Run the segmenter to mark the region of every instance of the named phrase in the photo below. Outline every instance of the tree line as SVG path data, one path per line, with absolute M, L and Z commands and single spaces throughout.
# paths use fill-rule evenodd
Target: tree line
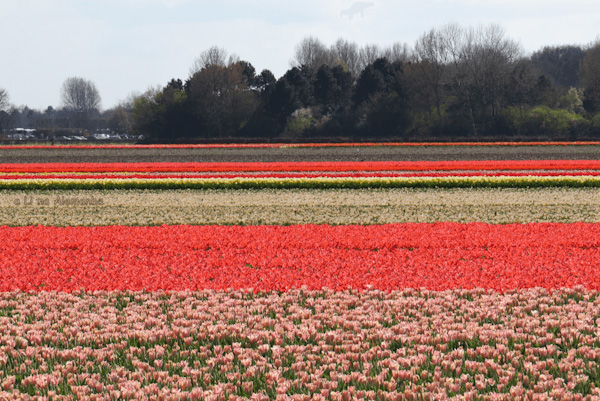
M 257 72 L 252 64 L 218 47 L 211 47 L 200 54 L 186 79 L 174 78 L 163 87 L 153 88 L 104 113 L 104 124 L 126 132 L 145 136 L 156 142 L 272 140 L 277 141 L 343 140 L 510 139 L 583 139 L 600 137 L 600 37 L 590 45 L 547 46 L 529 55 L 497 25 L 464 28 L 455 23 L 423 33 L 412 46 L 398 42 L 386 48 L 375 45 L 359 46 L 342 38 L 328 47 L 317 38 L 307 37 L 296 46 L 290 69 L 278 79 L 268 70 Z
M 308 37 L 297 45 L 292 67 L 277 80 L 268 69 L 258 73 L 250 63 L 228 55 L 224 49 L 213 47 L 202 53 L 194 65 L 187 80 L 173 79 L 164 87 L 150 91 L 135 100 L 132 112 L 133 131 L 147 134 L 159 141 L 260 138 L 294 140 L 326 138 L 415 140 L 426 138 L 523 138 L 574 139 L 600 136 L 600 41 L 585 48 L 578 46 L 545 47 L 527 57 L 518 43 L 506 37 L 503 29 L 496 25 L 472 28 L 451 24 L 439 29 L 433 29 L 421 35 L 412 48 L 398 43 L 385 49 L 371 44 L 361 48 L 341 38 L 329 47 L 316 38 Z
M 92 133 L 101 130 L 124 135 L 131 133 L 131 123 L 130 119 L 133 102 L 133 96 L 115 107 L 101 112 L 101 95 L 93 82 L 80 77 L 69 77 L 63 83 L 60 94 L 61 98 L 61 106 L 57 108 L 49 106 L 43 111 L 32 109 L 26 106 L 18 108 L 10 104 L 7 91 L 0 88 L 0 134 L 15 128 L 35 129 L 41 139 L 50 139 L 62 135 L 81 135 L 88 136 Z

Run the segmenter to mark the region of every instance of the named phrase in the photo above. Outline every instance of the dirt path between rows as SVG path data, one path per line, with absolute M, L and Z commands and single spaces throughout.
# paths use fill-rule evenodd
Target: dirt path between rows
M 407 147 L 395 146 L 355 147 L 277 148 L 222 148 L 204 149 L 200 148 L 184 149 L 73 149 L 64 148 L 44 149 L 0 149 L 0 163 L 52 163 L 67 162 L 71 163 L 84 162 L 98 163 L 103 162 L 239 162 L 320 161 L 433 161 L 456 160 L 541 160 L 548 159 L 595 160 L 600 159 L 600 146 L 586 145 L 558 146 L 431 146 Z

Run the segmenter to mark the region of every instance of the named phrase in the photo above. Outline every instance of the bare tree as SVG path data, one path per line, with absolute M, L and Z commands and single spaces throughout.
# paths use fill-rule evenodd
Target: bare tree
M 586 51 L 586 54 L 580 65 L 579 71 L 579 75 L 582 86 L 586 88 L 600 85 L 600 37 L 595 45 L 590 46 Z
M 131 91 L 127 96 L 127 97 L 119 102 L 116 107 L 120 107 L 130 112 L 132 111 L 135 103 L 135 100 L 139 97 L 143 96 L 141 92 L 135 91 Z
M 565 88 L 578 87 L 579 83 L 578 71 L 582 61 L 587 52 L 580 46 L 576 45 L 562 45 L 560 46 L 545 46 L 541 49 L 533 53 L 530 58 L 532 62 L 554 85 L 558 85 Z
M 378 45 L 374 44 L 368 44 L 359 49 L 359 63 L 361 72 L 366 66 L 373 63 L 377 59 L 383 56 L 383 53 Z
M 496 116 L 503 105 L 505 90 L 513 68 L 522 56 L 523 52 L 519 44 L 512 40 L 505 38 L 505 32 L 499 25 L 493 24 L 483 27 L 464 29 L 455 24 L 449 24 L 441 32 L 447 50 L 453 88 L 458 101 L 467 112 L 472 126 L 472 134 L 477 135 L 478 131 L 477 126 L 480 121 L 490 116 Z
M 468 34 L 471 38 L 468 43 L 474 43 L 467 57 L 469 69 L 477 91 L 478 98 L 483 104 L 485 113 L 494 116 L 498 114 L 501 108 L 505 90 L 515 63 L 519 60 L 523 53 L 519 44 L 512 40 L 505 38 L 505 30 L 496 24 L 469 30 Z
M 10 115 L 8 112 L 10 107 L 8 94 L 5 89 L 0 88 L 0 133 L 1 135 L 8 124 L 10 119 Z
M 190 69 L 190 77 L 201 70 L 208 67 L 213 66 L 218 66 L 225 67 L 236 63 L 239 61 L 239 57 L 236 54 L 228 55 L 228 53 L 225 49 L 213 46 L 208 49 L 203 51 L 195 61 Z
M 310 69 L 312 72 L 316 72 L 321 65 L 325 64 L 329 65 L 330 61 L 329 52 L 325 45 L 317 38 L 310 36 L 304 39 L 296 46 L 294 58 L 291 63 L 292 67 L 299 67 L 303 66 Z
M 413 55 L 418 67 L 419 81 L 426 95 L 431 101 L 435 107 L 438 118 L 442 118 L 441 108 L 444 101 L 444 92 L 443 88 L 445 81 L 449 54 L 442 33 L 433 29 L 421 35 L 416 41 Z
M 0 111 L 4 111 L 4 110 L 8 109 L 9 105 L 9 97 L 7 91 L 4 89 L 0 88 Z
M 582 61 L 579 71 L 580 81 L 584 89 L 584 99 L 583 103 L 585 110 L 591 113 L 595 113 L 600 111 L 600 35 L 594 44 L 590 45 L 586 52 L 586 56 Z
M 121 134 L 130 132 L 133 125 L 133 120 L 132 115 L 136 99 L 144 96 L 139 92 L 133 91 L 124 99 L 120 101 L 112 108 L 104 112 L 103 116 L 109 127 L 113 132 Z
M 353 42 L 349 42 L 345 39 L 339 38 L 331 47 L 329 51 L 331 58 L 335 64 L 341 64 L 355 79 L 360 74 L 359 61 L 358 48 L 357 44 Z
M 88 113 L 94 110 L 99 110 L 101 105 L 101 98 L 98 90 L 93 82 L 77 77 L 70 77 L 65 80 L 62 87 L 61 97 L 64 108 L 68 110 L 80 113 Z
M 405 62 L 409 60 L 411 55 L 411 51 L 409 47 L 406 43 L 395 42 L 390 46 L 384 49 L 383 53 L 383 57 L 385 57 L 391 62 L 399 61 L 401 62 Z

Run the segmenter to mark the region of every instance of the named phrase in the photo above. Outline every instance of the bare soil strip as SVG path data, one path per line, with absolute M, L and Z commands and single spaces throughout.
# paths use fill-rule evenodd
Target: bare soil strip
M 396 189 L 362 190 L 335 189 L 329 190 L 177 190 L 167 191 L 145 190 L 82 190 L 46 191 L 0 191 L 0 225 L 21 226 L 38 224 L 56 226 L 88 225 L 233 224 L 249 225 L 268 224 L 381 224 L 387 223 L 452 221 L 457 222 L 482 222 L 498 224 L 537 222 L 600 222 L 600 188 L 545 188 L 541 189 Z
M 387 146 L 363 147 L 267 148 L 223 148 L 141 149 L 137 148 L 117 149 L 73 149 L 65 148 L 43 149 L 0 149 L 0 163 L 99 162 L 234 162 L 331 161 L 421 161 L 466 160 L 537 160 L 552 159 L 595 160 L 600 158 L 600 146 L 590 145 L 564 146 L 525 146 L 422 146 L 417 147 Z

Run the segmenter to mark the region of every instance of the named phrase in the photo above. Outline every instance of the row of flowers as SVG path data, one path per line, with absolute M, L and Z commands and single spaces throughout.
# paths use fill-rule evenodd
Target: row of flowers
M 331 147 L 365 147 L 388 146 L 414 147 L 431 146 L 540 146 L 599 146 L 600 142 L 596 141 L 554 141 L 544 142 L 538 141 L 516 142 L 509 142 L 506 141 L 502 142 L 375 142 L 353 143 L 279 143 L 237 144 L 93 144 L 71 145 L 0 145 L 0 149 L 53 149 L 57 148 L 80 149 L 101 149 L 124 148 L 157 148 L 161 149 L 184 148 L 188 149 L 195 148 L 290 148 Z
M 6 173 L 69 172 L 268 172 L 300 171 L 305 172 L 317 171 L 321 172 L 374 171 L 431 171 L 482 170 L 600 170 L 600 160 L 469 160 L 465 161 L 341 161 L 333 162 L 328 161 L 320 162 L 149 162 L 127 163 L 6 163 L 0 164 L 0 172 Z
M 370 177 L 297 177 L 293 176 L 281 178 L 269 177 L 197 178 L 75 178 L 18 178 L 0 179 L 0 189 L 17 190 L 46 190 L 59 189 L 63 190 L 86 189 L 223 189 L 322 189 L 345 188 L 351 189 L 402 188 L 533 188 L 556 187 L 600 187 L 600 175 L 560 175 L 542 176 L 538 175 L 516 176 L 505 175 L 461 176 L 452 175 L 446 176 Z
M 48 227 L 42 226 L 0 227 L 0 291 L 22 290 L 27 291 L 55 290 L 68 292 L 81 290 L 161 290 L 243 289 L 252 288 L 256 291 L 286 290 L 306 286 L 311 289 L 331 288 L 335 290 L 376 288 L 387 291 L 408 288 L 443 290 L 458 288 L 486 288 L 502 291 L 524 288 L 541 287 L 550 289 L 583 285 L 590 289 L 600 289 L 600 223 L 542 223 L 495 225 L 480 223 L 442 223 L 428 224 L 407 223 L 397 224 L 358 226 L 299 225 L 293 226 L 161 226 Z
M 0 174 L 0 180 L 21 179 L 136 179 L 160 179 L 183 178 L 205 179 L 226 178 L 311 178 L 324 177 L 328 178 L 367 177 L 496 177 L 500 176 L 515 177 L 538 176 L 600 176 L 600 171 L 555 171 L 532 170 L 516 172 L 512 171 L 472 172 L 419 172 L 407 173 L 385 172 L 365 172 L 335 173 L 315 172 L 311 173 L 297 172 L 275 173 L 234 173 L 223 173 L 203 174 L 182 172 L 178 173 L 131 173 L 127 172 L 109 173 L 15 173 Z
M 35 225 L 59 226 L 156 225 L 177 225 L 181 224 L 200 225 L 212 224 L 223 225 L 268 225 L 323 224 L 339 225 L 445 221 L 464 222 L 476 221 L 494 224 L 505 224 L 519 222 L 600 222 L 600 194 L 596 188 L 541 188 L 530 190 L 518 188 L 478 189 L 401 189 L 397 189 L 261 190 L 71 190 L 45 191 L 1 191 L 0 196 L 0 225 L 18 226 Z
M 181 400 L 336 400 L 512 400 L 516 399 L 589 400 L 600 398 L 600 319 L 600 299 L 598 292 L 579 288 L 548 291 L 536 289 L 500 293 L 478 289 L 436 292 L 424 290 L 344 292 L 295 290 L 283 293 L 239 291 L 164 292 L 29 293 L 23 292 L 0 293 L 0 399 Z

